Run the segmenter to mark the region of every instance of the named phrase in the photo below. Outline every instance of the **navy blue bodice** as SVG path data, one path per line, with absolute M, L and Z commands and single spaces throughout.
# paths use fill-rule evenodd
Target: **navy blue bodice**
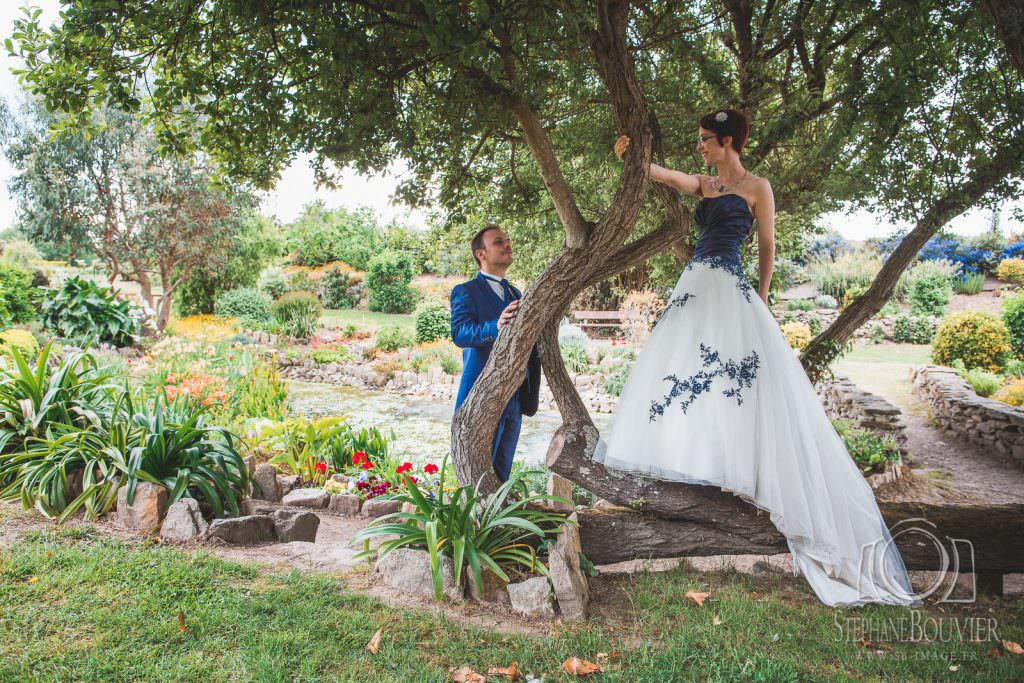
M 740 266 L 740 245 L 749 234 L 754 220 L 746 201 L 742 196 L 735 194 L 725 194 L 700 200 L 695 211 L 695 218 L 700 230 L 700 235 L 693 255 L 693 259 L 723 261 Z

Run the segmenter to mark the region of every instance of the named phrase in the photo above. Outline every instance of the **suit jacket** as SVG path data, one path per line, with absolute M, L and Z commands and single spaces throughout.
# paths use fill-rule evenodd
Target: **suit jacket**
M 450 295 L 451 313 L 451 336 L 454 343 L 463 350 L 463 370 L 455 409 L 461 406 L 487 361 L 498 333 L 497 320 L 506 304 L 493 290 L 483 275 L 479 273 L 475 279 L 455 286 Z M 526 377 L 519 389 L 520 407 L 522 415 L 532 416 L 538 410 L 541 367 L 538 351 L 534 346 L 528 364 Z M 519 290 L 511 286 L 513 300 L 518 300 L 522 296 Z

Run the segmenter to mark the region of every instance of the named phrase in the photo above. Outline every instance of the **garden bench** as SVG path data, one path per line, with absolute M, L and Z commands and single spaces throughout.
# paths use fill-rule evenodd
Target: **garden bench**
M 591 327 L 622 327 L 622 319 L 619 311 L 574 311 L 570 314 L 572 323 L 582 328 Z

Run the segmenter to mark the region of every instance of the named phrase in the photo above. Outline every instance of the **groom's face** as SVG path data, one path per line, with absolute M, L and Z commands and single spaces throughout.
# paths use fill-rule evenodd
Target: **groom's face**
M 498 267 L 507 267 L 512 264 L 513 258 L 511 242 L 507 235 L 500 229 L 494 229 L 486 232 L 483 236 L 484 249 L 477 251 L 477 255 L 480 259 L 482 266 Z

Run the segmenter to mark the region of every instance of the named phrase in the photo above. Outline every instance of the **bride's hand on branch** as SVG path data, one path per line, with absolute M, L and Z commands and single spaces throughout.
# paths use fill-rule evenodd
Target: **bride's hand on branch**
M 614 143 L 614 151 L 620 161 L 621 161 L 626 151 L 630 144 L 630 138 L 625 135 L 620 135 Z

